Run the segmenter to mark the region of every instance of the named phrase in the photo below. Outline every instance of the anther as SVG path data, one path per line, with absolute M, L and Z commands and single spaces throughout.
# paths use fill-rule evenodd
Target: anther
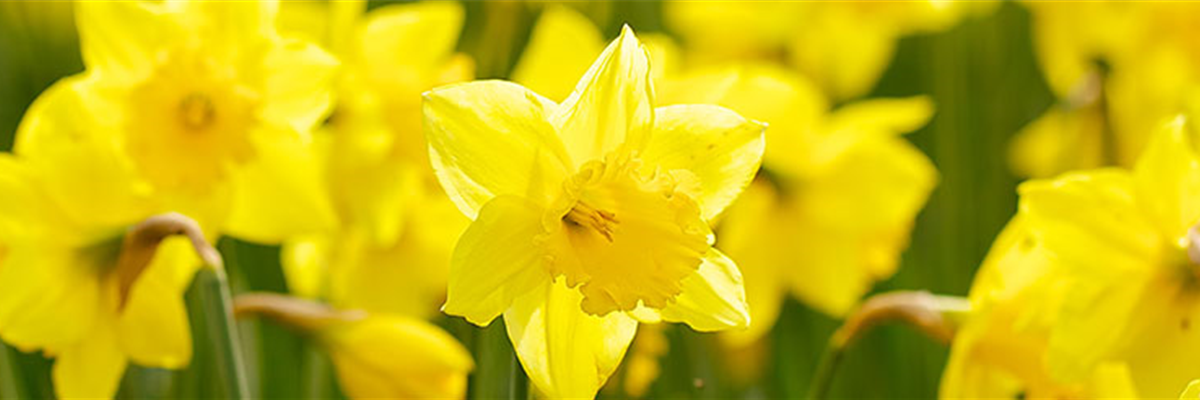
M 590 228 L 594 230 L 606 238 L 609 242 L 613 242 L 613 235 L 615 227 L 618 222 L 614 213 L 597 209 L 581 201 L 579 201 L 564 217 L 565 220 L 579 226 Z

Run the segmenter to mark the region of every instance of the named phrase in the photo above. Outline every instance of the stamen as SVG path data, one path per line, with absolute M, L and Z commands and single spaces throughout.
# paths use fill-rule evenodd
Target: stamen
M 192 93 L 185 96 L 179 105 L 179 118 L 186 129 L 195 131 L 204 129 L 210 126 L 215 118 L 216 111 L 214 105 L 209 97 L 201 93 Z
M 616 218 L 614 213 L 597 209 L 582 201 L 578 201 L 574 207 L 564 216 L 565 220 L 576 225 L 593 229 L 606 238 L 609 242 L 613 242 L 613 233 L 617 223 L 620 223 Z

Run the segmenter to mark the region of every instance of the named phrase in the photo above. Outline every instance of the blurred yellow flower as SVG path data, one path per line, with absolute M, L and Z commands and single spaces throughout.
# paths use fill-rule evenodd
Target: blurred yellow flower
M 1062 282 L 1055 289 L 1063 298 L 1053 306 L 1053 322 L 1046 341 L 1046 366 L 1050 377 L 1061 382 L 1080 382 L 1106 362 L 1126 363 L 1138 393 L 1152 397 L 1170 397 L 1200 371 L 1193 361 L 1200 350 L 1200 341 L 1192 324 L 1200 310 L 1195 284 L 1200 262 L 1193 230 L 1200 217 L 1200 154 L 1196 154 L 1197 130 L 1181 118 L 1157 131 L 1132 173 L 1115 169 L 1070 173 L 1055 179 L 1031 181 L 1020 185 L 1020 211 L 1030 235 L 1052 260 L 1050 273 Z
M 632 339 L 638 321 L 682 321 L 703 332 L 748 324 L 740 274 L 732 262 L 710 247 L 712 236 L 707 223 L 738 195 L 760 164 L 763 126 L 717 106 L 676 106 L 654 109 L 647 53 L 627 26 L 585 73 L 575 91 L 560 105 L 513 83 L 484 81 L 438 88 L 426 94 L 425 121 L 432 162 L 443 186 L 460 210 L 474 220 L 459 241 L 452 259 L 446 312 L 483 326 L 503 313 L 510 338 L 532 382 L 548 397 L 592 397 L 615 368 Z
M 1109 362 L 1101 364 L 1085 382 L 1061 382 L 1050 376 L 1044 361 L 1051 327 L 1059 317 L 1058 310 L 1065 293 L 1062 279 L 1056 279 L 1049 254 L 1031 235 L 1023 218 L 1018 214 L 997 238 L 977 275 L 970 291 L 971 313 L 955 335 L 950 357 L 942 378 L 939 396 L 946 399 L 971 398 L 1058 398 L 1137 397 L 1127 366 L 1121 363 Z
M 112 398 L 129 361 L 142 366 L 174 369 L 187 366 L 192 356 L 192 344 L 183 293 L 200 263 L 186 238 L 171 238 L 162 243 L 149 265 L 139 272 L 119 267 L 123 239 L 129 227 L 159 211 L 123 166 L 121 156 L 105 150 L 104 143 L 86 134 L 93 126 L 78 118 L 84 105 L 69 86 L 73 80 L 48 91 L 34 103 L 19 132 L 23 135 L 43 130 L 56 141 L 36 158 L 0 154 L 0 226 L 0 328 L 0 338 L 23 351 L 39 350 L 55 359 L 52 376 L 58 397 Z
M 384 313 L 371 313 L 356 309 L 337 309 L 318 303 L 277 294 L 253 293 L 238 296 L 234 301 L 234 310 L 239 316 L 260 315 L 312 336 L 329 353 L 339 379 L 341 389 L 349 396 L 356 399 L 383 398 L 462 398 L 466 395 L 467 374 L 475 367 L 470 355 L 458 341 L 441 329 L 429 323 L 416 319 Z
M 470 354 L 451 336 L 436 326 L 419 320 L 386 315 L 367 317 L 363 320 L 323 329 L 319 334 L 321 340 L 328 347 L 343 389 L 350 396 L 357 399 L 380 398 L 462 398 L 466 395 L 467 375 L 474 367 Z
M 831 110 L 826 100 L 801 77 L 782 69 L 761 64 L 697 70 L 676 79 L 667 79 L 662 88 L 662 104 L 686 102 L 719 104 L 769 124 L 763 169 L 744 195 L 729 208 L 719 227 L 719 246 L 744 269 L 753 322 L 749 330 L 728 337 L 741 344 L 758 338 L 773 326 L 784 294 L 790 292 L 817 310 L 836 316 L 844 315 L 877 280 L 885 279 L 895 272 L 900 253 L 907 245 L 910 226 L 936 182 L 936 171 L 928 159 L 898 135 L 922 127 L 934 112 L 927 97 L 859 101 Z
M 1024 176 L 1042 178 L 1076 169 L 1106 165 L 1133 166 L 1152 131 L 1159 125 L 1185 109 L 1190 96 L 1200 83 L 1200 48 L 1195 43 L 1194 21 L 1200 13 L 1200 7 L 1187 2 L 1103 3 L 1072 4 L 1055 2 L 1027 2 L 1032 18 L 1035 49 L 1043 73 L 1059 103 L 1017 135 L 1010 150 L 1015 171 Z
M 274 29 L 276 2 L 218 2 L 82 2 L 77 5 L 77 19 L 86 71 L 79 80 L 62 81 L 58 85 L 79 91 L 85 106 L 79 115 L 48 109 L 30 119 L 87 118 L 93 125 L 81 133 L 115 149 L 161 199 L 167 199 L 169 206 L 199 220 L 207 231 L 224 232 L 250 240 L 275 243 L 290 234 L 326 229 L 333 219 L 327 203 L 319 195 L 319 185 L 309 145 L 308 131 L 324 117 L 332 99 L 328 84 L 337 61 L 315 45 L 281 38 Z M 20 135 L 15 148 L 16 153 L 35 156 L 53 150 L 58 133 L 46 130 Z
M 350 18 L 341 13 L 326 14 L 332 25 L 342 25 L 353 31 L 349 34 L 333 32 L 329 36 L 350 38 L 343 46 L 344 71 L 339 82 L 339 104 L 329 125 L 316 134 L 329 195 L 340 219 L 337 229 L 325 235 L 295 238 L 284 245 L 284 262 L 292 289 L 307 297 L 326 297 L 337 306 L 423 317 L 435 314 L 445 297 L 446 276 L 454 243 L 470 221 L 459 213 L 438 185 L 431 169 L 421 124 L 420 93 L 439 85 L 470 79 L 473 73 L 470 59 L 454 51 L 464 16 L 462 7 L 449 1 L 382 6 L 365 15 L 355 25 L 337 21 Z M 308 6 L 302 3 L 283 7 Z
M 751 2 L 729 1 L 668 1 L 663 4 L 666 24 L 683 37 L 691 62 L 707 64 L 746 60 L 788 62 L 811 79 L 832 99 L 841 100 L 862 96 L 871 90 L 891 60 L 900 37 L 916 33 L 937 31 L 948 28 L 970 11 L 991 9 L 991 2 L 910 1 L 906 2 Z

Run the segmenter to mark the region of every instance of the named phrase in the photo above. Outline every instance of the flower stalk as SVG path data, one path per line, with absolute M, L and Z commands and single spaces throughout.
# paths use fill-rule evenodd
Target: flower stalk
M 869 298 L 853 313 L 847 318 L 843 324 L 831 337 L 814 375 L 808 398 L 813 399 L 823 399 L 827 397 L 838 367 L 843 359 L 847 348 L 874 328 L 888 322 L 900 322 L 944 344 L 948 344 L 952 341 L 957 328 L 970 310 L 969 302 L 964 298 L 934 295 L 924 291 L 899 291 L 876 295 Z

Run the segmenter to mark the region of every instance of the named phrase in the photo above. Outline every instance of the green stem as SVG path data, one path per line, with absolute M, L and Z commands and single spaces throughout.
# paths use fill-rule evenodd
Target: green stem
M 7 345 L 0 343 L 0 399 L 18 399 L 29 398 L 23 391 L 23 386 L 14 362 L 11 358 L 10 350 Z
M 807 398 L 811 400 L 827 399 L 838 368 L 843 360 L 845 352 L 845 347 L 838 346 L 831 342 L 826 348 L 820 360 L 814 375 Z
M 224 397 L 232 399 L 242 399 L 249 398 L 249 387 L 238 335 L 232 311 L 232 301 L 224 271 L 218 268 L 207 267 L 201 269 L 196 276 L 200 299 L 204 311 L 203 315 L 206 320 L 207 335 L 216 351 L 214 353 L 214 364 L 219 372 L 215 378 L 219 380 L 218 385 L 224 388 Z

